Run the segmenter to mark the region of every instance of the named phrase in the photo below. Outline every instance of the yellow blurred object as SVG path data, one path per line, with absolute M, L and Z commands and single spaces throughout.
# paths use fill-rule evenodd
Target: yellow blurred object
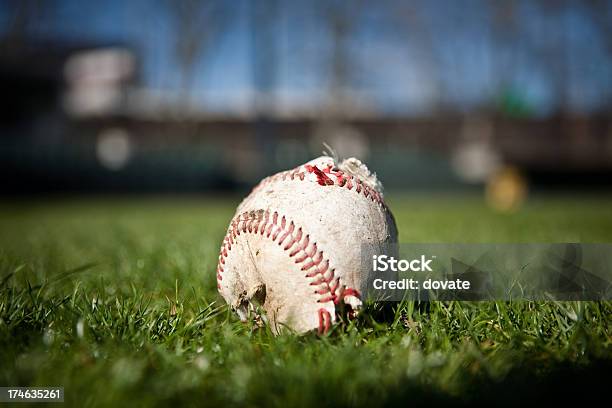
M 519 209 L 525 200 L 528 192 L 527 181 L 518 169 L 514 167 L 507 166 L 502 168 L 491 176 L 487 182 L 486 191 L 486 200 L 488 205 L 494 209 L 501 212 L 513 212 Z

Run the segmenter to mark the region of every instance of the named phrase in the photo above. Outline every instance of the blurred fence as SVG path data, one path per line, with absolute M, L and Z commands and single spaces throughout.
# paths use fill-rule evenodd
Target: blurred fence
M 475 123 L 473 118 L 419 119 L 380 118 L 347 120 L 340 123 L 321 122 L 313 119 L 267 121 L 267 140 L 262 144 L 256 136 L 260 125 L 256 120 L 230 118 L 193 122 L 165 120 L 137 120 L 123 117 L 105 118 L 68 122 L 59 139 L 52 142 L 45 139 L 5 138 L 0 151 L 0 173 L 4 192 L 70 191 L 187 191 L 224 190 L 247 188 L 267 174 L 298 165 L 322 153 L 328 144 L 341 158 L 354 155 L 363 159 L 379 174 L 389 189 L 458 189 L 482 185 L 500 168 L 510 166 L 517 168 L 543 186 L 555 184 L 573 188 L 588 185 L 606 185 L 612 172 L 612 121 L 607 118 L 556 118 L 541 120 L 516 120 L 481 118 Z

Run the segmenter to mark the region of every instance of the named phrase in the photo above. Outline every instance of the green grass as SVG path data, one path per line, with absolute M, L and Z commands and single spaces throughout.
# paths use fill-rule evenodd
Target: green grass
M 54 385 L 66 387 L 66 401 L 72 406 L 170 405 L 325 406 L 421 405 L 441 402 L 515 404 L 524 399 L 550 401 L 550 394 L 587 389 L 605 392 L 612 366 L 611 302 L 543 302 L 487 303 L 433 302 L 426 307 L 407 304 L 391 306 L 372 305 L 355 321 L 336 325 L 328 336 L 273 336 L 268 329 L 240 323 L 217 295 L 214 274 L 220 241 L 238 200 L 184 199 L 141 199 L 125 200 L 100 199 L 10 203 L 0 206 L 0 386 Z M 488 210 L 479 198 L 437 197 L 410 198 L 397 196 L 388 200 L 397 218 L 401 242 L 612 242 L 612 198 L 534 198 L 520 212 L 506 216 Z

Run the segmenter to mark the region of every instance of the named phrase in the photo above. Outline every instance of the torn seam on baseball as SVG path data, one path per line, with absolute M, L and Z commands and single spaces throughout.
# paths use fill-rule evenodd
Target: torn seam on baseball
M 233 305 L 231 305 L 232 309 L 236 311 L 241 321 L 246 322 L 249 318 L 251 313 L 254 313 L 257 305 L 263 306 L 265 299 L 265 285 L 261 283 L 253 286 L 241 294 Z M 257 312 L 255 316 L 260 316 Z M 253 301 L 254 299 L 257 304 L 256 305 Z
M 377 191 L 383 197 L 383 187 L 377 177 L 375 173 L 370 171 L 365 164 L 358 159 L 354 158 L 349 158 L 344 160 L 339 164 L 337 165 L 339 169 L 356 177 L 360 179 L 369 187 Z

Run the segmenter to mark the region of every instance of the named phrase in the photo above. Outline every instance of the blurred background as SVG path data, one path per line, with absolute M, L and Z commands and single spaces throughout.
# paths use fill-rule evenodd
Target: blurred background
M 533 0 L 480 1 L 383 1 L 191 0 L 144 1 L 0 0 L 0 194 L 6 197 L 43 194 L 106 193 L 210 193 L 246 190 L 267 174 L 294 166 L 321 154 L 326 142 L 340 157 L 355 156 L 367 162 L 391 191 L 482 191 L 490 204 L 504 211 L 518 206 L 528 192 L 549 189 L 609 191 L 612 184 L 612 1 Z

